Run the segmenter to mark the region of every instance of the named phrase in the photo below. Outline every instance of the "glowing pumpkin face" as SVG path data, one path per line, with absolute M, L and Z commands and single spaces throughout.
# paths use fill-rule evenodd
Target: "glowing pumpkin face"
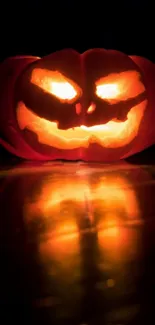
M 16 124 L 21 144 L 26 142 L 26 150 L 19 145 L 17 139 L 14 146 L 19 149 L 18 154 L 26 158 L 41 159 L 54 159 L 58 158 L 69 159 L 77 159 L 107 161 L 119 159 L 126 157 L 143 149 L 147 146 L 152 144 L 154 140 L 153 131 L 151 127 L 151 123 L 153 115 L 150 105 L 152 93 L 148 91 L 148 82 L 145 71 L 141 71 L 137 64 L 129 57 L 119 52 L 98 49 L 88 51 L 81 55 L 75 51 L 67 50 L 57 52 L 40 60 L 35 58 L 33 64 L 27 64 L 26 68 L 20 75 L 15 85 L 14 94 L 14 105 Z

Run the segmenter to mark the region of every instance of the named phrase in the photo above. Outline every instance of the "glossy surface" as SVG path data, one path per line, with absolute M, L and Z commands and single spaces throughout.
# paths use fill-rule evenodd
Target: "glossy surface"
M 144 322 L 148 324 L 154 324 L 154 269 L 155 231 L 154 221 L 155 201 L 155 168 L 151 166 L 134 166 L 125 163 L 121 165 L 90 165 L 78 163 L 58 164 L 37 165 L 27 164 L 1 171 L 0 176 L 0 253 L 1 257 L 0 282 L 0 308 L 3 319 L 2 324 L 10 324 L 10 319 L 14 320 L 16 324 L 105 324 L 109 325 L 138 324 Z

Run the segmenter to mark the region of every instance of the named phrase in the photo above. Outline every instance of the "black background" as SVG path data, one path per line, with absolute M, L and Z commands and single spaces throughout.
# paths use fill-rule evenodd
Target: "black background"
M 98 0 L 94 1 L 86 0 L 57 0 L 53 1 L 47 0 L 34 0 L 16 1 L 2 1 L 0 7 L 0 60 L 12 55 L 23 54 L 30 54 L 40 56 L 46 55 L 63 48 L 74 48 L 81 52 L 90 48 L 99 47 L 120 50 L 128 54 L 134 54 L 144 56 L 155 62 L 155 50 L 154 46 L 155 40 L 155 26 L 154 3 L 150 1 L 138 0 L 122 1 L 118 0 L 104 1 Z

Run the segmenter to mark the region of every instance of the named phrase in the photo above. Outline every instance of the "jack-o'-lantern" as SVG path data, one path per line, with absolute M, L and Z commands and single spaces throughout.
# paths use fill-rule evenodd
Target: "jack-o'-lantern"
M 155 78 L 155 69 L 153 64 L 145 59 L 129 56 L 117 51 L 98 49 L 93 49 L 81 54 L 72 50 L 62 50 L 41 59 L 34 57 L 17 57 L 4 61 L 0 67 L 0 105 L 1 109 L 0 132 L 2 136 L 1 142 L 8 150 L 21 157 L 28 159 L 48 160 L 53 159 L 62 159 L 94 161 L 111 161 L 127 157 L 153 144 L 155 139 L 152 123 L 154 116 L 153 108 L 155 100 L 154 90 Z

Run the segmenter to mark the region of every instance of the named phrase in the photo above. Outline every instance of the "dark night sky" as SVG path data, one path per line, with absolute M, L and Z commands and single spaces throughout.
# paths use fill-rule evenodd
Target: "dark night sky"
M 155 51 L 154 47 L 155 39 L 155 23 L 153 3 L 150 1 L 144 2 L 144 0 L 116 1 L 112 0 L 104 1 L 96 0 L 91 2 L 90 0 L 71 0 L 57 0 L 53 1 L 41 0 L 39 1 L 35 0 L 17 1 L 3 1 L 0 9 L 0 36 L 1 42 L 0 51 L 0 58 L 1 60 L 10 55 L 23 54 L 31 54 L 41 56 L 63 48 L 74 48 L 82 52 L 87 49 L 97 47 L 112 48 L 124 51 L 124 53 L 141 55 L 147 57 L 155 62 Z

